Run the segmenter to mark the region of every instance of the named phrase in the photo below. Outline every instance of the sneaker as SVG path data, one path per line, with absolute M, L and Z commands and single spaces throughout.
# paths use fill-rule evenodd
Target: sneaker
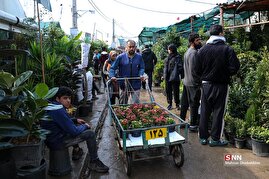
M 170 105 L 172 104 L 168 105 L 167 109 L 170 110 L 172 109 L 172 105 Z
M 94 96 L 93 95 L 92 100 L 95 100 L 100 99 L 98 97 Z
M 207 144 L 207 139 L 201 139 L 200 137 L 200 144 L 205 145 Z
M 89 169 L 97 172 L 104 173 L 108 172 L 109 168 L 104 164 L 103 163 L 103 162 L 98 159 L 97 159 L 93 161 L 90 161 L 90 162 L 88 166 Z
M 83 152 L 82 148 L 74 148 L 72 152 L 72 160 L 78 160 L 82 157 L 83 153 Z
M 226 146 L 228 143 L 228 141 L 222 140 L 218 140 L 216 141 L 212 139 L 209 141 L 209 145 L 210 147 L 219 146 Z
M 181 108 L 181 107 L 178 103 L 176 106 L 177 110 L 180 110 Z
M 192 132 L 198 132 L 198 126 L 196 125 L 192 126 L 191 124 L 189 127 L 189 130 Z

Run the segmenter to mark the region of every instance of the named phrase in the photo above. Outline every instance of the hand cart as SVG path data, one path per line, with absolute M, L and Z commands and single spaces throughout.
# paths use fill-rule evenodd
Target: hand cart
M 184 153 L 183 149 L 182 144 L 186 142 L 188 133 L 187 127 L 183 130 L 180 130 L 182 126 L 186 126 L 188 124 L 176 115 L 172 113 L 155 101 L 153 96 L 146 82 L 146 90 L 141 89 L 140 92 L 139 102 L 138 106 L 144 105 L 148 106 L 149 105 L 153 106 L 158 109 L 163 111 L 170 118 L 174 119 L 175 123 L 168 125 L 152 126 L 132 129 L 128 128 L 124 128 L 121 121 L 125 119 L 119 119 L 119 115 L 116 114 L 119 107 L 127 111 L 130 106 L 133 106 L 137 104 L 132 104 L 132 101 L 128 100 L 126 102 L 126 94 L 128 98 L 129 94 L 134 92 L 131 86 L 132 80 L 140 80 L 140 78 L 117 78 L 118 83 L 119 81 L 119 86 L 125 85 L 125 89 L 120 91 L 120 98 L 124 98 L 125 100 L 120 99 L 117 101 L 125 101 L 124 104 L 118 102 L 115 104 L 111 104 L 110 97 L 116 92 L 112 90 L 111 85 L 113 81 L 109 80 L 107 82 L 107 86 L 106 90 L 108 99 L 109 115 L 114 128 L 116 132 L 116 137 L 118 144 L 119 148 L 124 155 L 124 165 L 127 175 L 130 176 L 132 168 L 132 162 L 140 160 L 144 160 L 153 158 L 162 157 L 169 155 L 172 155 L 174 163 L 177 167 L 181 167 L 184 163 Z M 141 135 L 137 137 L 133 137 L 131 134 L 138 131 L 141 131 Z M 181 135 L 181 131 L 183 132 L 183 136 Z M 175 129 L 172 131 L 169 129 Z

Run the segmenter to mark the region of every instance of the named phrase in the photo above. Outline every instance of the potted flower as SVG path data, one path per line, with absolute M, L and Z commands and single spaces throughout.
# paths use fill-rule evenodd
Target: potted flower
M 260 156 L 269 156 L 269 129 L 265 127 L 261 126 L 254 126 L 248 129 L 248 130 L 251 136 L 252 142 L 252 151 L 255 155 Z
M 133 129 L 143 128 L 143 125 L 141 121 L 135 120 L 136 121 L 131 121 L 131 123 L 130 128 Z M 131 132 L 131 134 L 133 137 L 137 137 L 141 136 L 141 130 L 135 130 Z
M 236 119 L 235 122 L 235 139 L 234 137 L 235 143 L 235 147 L 240 149 L 244 148 L 245 144 L 247 131 L 246 128 L 246 122 L 241 119 Z
M 175 126 L 174 125 L 171 124 L 175 124 L 175 120 L 173 118 L 169 117 L 168 117 L 166 121 L 167 126 L 168 125 L 172 125 L 173 126 L 169 126 L 168 128 L 169 132 L 174 132 L 175 130 Z
M 127 130 L 128 128 L 128 120 L 127 119 L 124 119 L 120 120 L 120 122 L 124 130 Z

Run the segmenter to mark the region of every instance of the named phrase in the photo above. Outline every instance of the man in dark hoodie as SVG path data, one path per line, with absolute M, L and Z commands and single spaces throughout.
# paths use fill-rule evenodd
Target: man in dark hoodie
M 228 144 L 228 142 L 220 139 L 222 135 L 224 126 L 224 119 L 225 109 L 227 101 L 228 91 L 228 85 L 230 81 L 231 76 L 236 74 L 240 67 L 240 63 L 233 49 L 229 46 L 225 44 L 226 41 L 224 36 L 223 29 L 222 25 L 212 25 L 210 28 L 210 37 L 206 44 L 199 50 L 196 62 L 194 66 L 195 79 L 197 82 L 202 84 L 201 106 L 201 110 L 199 127 L 199 131 L 200 143 L 205 146 L 210 135 L 211 137 L 209 144 L 211 147 L 216 146 L 224 146 Z M 209 135 L 208 128 L 208 121 L 212 113 L 212 123 L 211 132 Z
M 82 150 L 78 146 L 79 143 L 86 141 L 88 150 L 90 157 L 90 161 L 88 166 L 90 170 L 93 170 L 99 172 L 108 172 L 109 168 L 100 161 L 97 154 L 97 148 L 95 134 L 94 132 L 90 130 L 90 125 L 82 119 L 72 118 L 68 115 L 67 110 L 71 105 L 71 97 L 73 94 L 71 89 L 67 87 L 60 87 L 58 91 L 55 96 L 53 103 L 57 105 L 62 105 L 62 108 L 55 110 L 48 111 L 48 115 L 53 119 L 50 121 L 42 121 L 41 126 L 45 129 L 51 131 L 47 136 L 46 141 L 46 145 L 52 150 L 59 150 L 65 147 L 73 146 L 74 147 L 73 151 L 73 155 L 81 155 Z
M 142 58 L 144 62 L 145 66 L 145 73 L 147 74 L 148 78 L 148 83 L 150 91 L 152 91 L 152 74 L 154 69 L 154 65 L 155 66 L 157 62 L 157 58 L 153 51 L 149 48 L 149 45 L 145 45 L 145 49 L 142 52 Z M 142 85 L 143 89 L 145 89 L 145 83 L 143 80 Z

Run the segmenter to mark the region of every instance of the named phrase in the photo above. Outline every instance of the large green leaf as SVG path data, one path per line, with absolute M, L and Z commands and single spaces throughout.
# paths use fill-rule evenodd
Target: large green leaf
M 0 127 L 0 136 L 7 137 L 15 137 L 26 136 L 29 132 L 26 130 L 22 128 L 14 128 L 12 127 L 8 128 L 4 128 Z
M 24 125 L 20 121 L 12 119 L 3 119 L 5 120 L 0 120 L 0 136 L 7 137 L 15 137 L 24 136 L 28 134 L 28 131 L 26 130 Z
M 25 72 L 24 72 L 19 75 L 15 77 L 14 87 L 17 88 L 18 87 L 27 80 L 28 80 L 30 76 L 31 76 L 33 72 L 31 71 L 27 71 Z
M 35 88 L 35 93 L 36 93 L 38 97 L 43 99 L 49 91 L 49 87 L 44 83 L 38 83 Z
M 49 99 L 53 97 L 54 95 L 55 97 L 55 95 L 58 91 L 59 88 L 57 87 L 53 87 L 55 88 L 50 89 L 43 99 Z
M 43 99 L 38 99 L 34 101 L 36 102 L 36 104 L 40 107 L 44 107 L 48 106 L 48 101 L 47 101 Z
M 0 74 L 0 88 L 5 89 L 11 89 L 13 85 L 14 81 L 14 76 L 11 74 L 7 72 L 1 71 Z
M 7 149 L 13 147 L 13 145 L 11 143 L 7 142 L 0 142 L 0 150 L 3 149 Z

